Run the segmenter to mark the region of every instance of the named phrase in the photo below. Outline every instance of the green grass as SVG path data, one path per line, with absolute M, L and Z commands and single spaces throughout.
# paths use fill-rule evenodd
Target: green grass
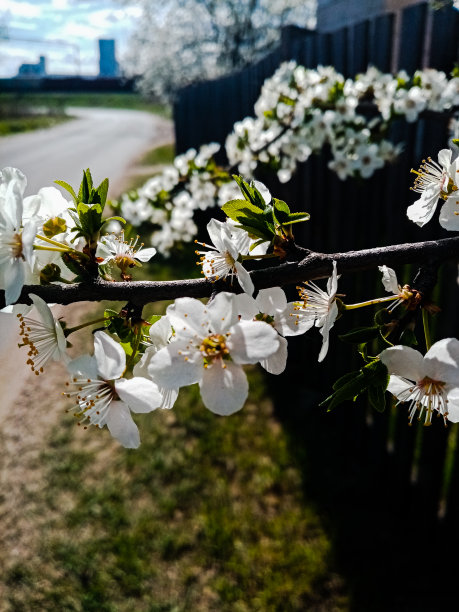
M 49 128 L 71 119 L 71 116 L 51 116 L 45 115 L 39 116 L 33 116 L 4 119 L 0 118 L 0 136 L 4 136 L 39 129 Z
M 133 93 L 92 93 L 76 92 L 48 93 L 29 92 L 25 93 L 0 93 L 0 108 L 6 105 L 12 104 L 31 107 L 45 107 L 51 109 L 64 109 L 70 106 L 83 106 L 127 109 L 147 111 L 165 117 L 171 117 L 171 108 L 165 105 L 151 102 L 142 98 L 139 94 Z
M 172 117 L 170 107 L 145 100 L 135 93 L 0 93 L 0 136 L 49 127 L 66 120 L 70 118 L 67 112 L 68 107 L 76 106 L 99 107 L 140 110 L 150 112 L 166 118 Z
M 230 418 L 219 418 L 202 407 L 197 388 L 186 388 L 174 411 L 162 411 L 138 417 L 143 443 L 137 451 L 126 451 L 111 441 L 108 432 L 91 429 L 82 433 L 69 415 L 52 433 L 41 459 L 47 471 L 42 510 L 50 517 L 40 535 L 35 561 L 29 565 L 16 564 L 6 574 L 11 610 L 70 610 L 99 611 L 242 611 L 300 611 L 308 609 L 345 610 L 346 600 L 340 583 L 331 588 L 330 545 L 313 508 L 303 502 L 300 474 L 288 453 L 286 438 L 272 418 L 270 402 L 263 394 L 261 377 L 255 370 L 250 373 L 252 395 L 244 410 Z
M 141 159 L 139 163 L 141 165 L 150 166 L 167 164 L 171 164 L 175 157 L 175 148 L 174 144 L 168 144 L 155 148 L 145 154 Z

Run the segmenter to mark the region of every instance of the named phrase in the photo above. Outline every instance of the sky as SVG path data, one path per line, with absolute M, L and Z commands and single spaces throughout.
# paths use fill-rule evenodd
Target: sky
M 140 17 L 140 8 L 133 6 L 126 7 L 115 0 L 0 0 L 0 77 L 16 76 L 19 66 L 23 63 L 37 63 L 40 55 L 46 56 L 48 74 L 72 74 L 97 75 L 99 71 L 98 38 L 112 38 L 116 40 L 116 54 L 118 61 L 121 61 L 136 19 Z M 25 42 L 29 40 L 38 42 Z

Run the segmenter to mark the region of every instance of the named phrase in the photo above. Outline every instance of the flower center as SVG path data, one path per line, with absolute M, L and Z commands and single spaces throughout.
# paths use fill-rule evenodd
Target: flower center
M 419 411 L 418 422 L 422 419 L 424 411 L 424 426 L 430 426 L 432 418 L 434 412 L 437 411 L 438 415 L 443 417 L 446 427 L 446 418 L 448 414 L 447 404 L 448 404 L 445 387 L 446 383 L 426 376 L 415 384 L 415 386 L 408 389 L 409 397 L 400 401 L 410 401 L 409 414 L 409 420 L 410 426 L 417 411 Z
M 74 377 L 70 383 L 66 383 L 66 387 L 73 387 L 74 390 L 62 394 L 69 398 L 73 397 L 77 405 L 74 409 L 74 416 L 81 419 L 78 423 L 79 425 L 87 419 L 93 426 L 102 427 L 105 425 L 107 415 L 111 402 L 120 399 L 115 389 L 114 381 L 108 381 L 97 379 L 82 378 Z
M 52 359 L 56 350 L 58 343 L 55 329 L 47 327 L 43 323 L 18 314 L 17 316 L 20 323 L 20 328 L 19 332 L 24 344 L 18 346 L 28 346 L 28 356 L 27 363 L 36 375 L 43 373 L 43 366 Z
M 258 313 L 254 318 L 254 320 L 259 321 L 263 321 L 269 324 L 274 327 L 274 317 L 266 313 Z
M 128 267 L 133 267 L 137 264 L 135 264 L 135 260 L 128 254 L 121 254 L 123 255 L 118 255 L 115 257 L 115 261 L 116 265 L 120 270 L 124 272 Z
M 230 360 L 229 350 L 226 345 L 227 335 L 213 334 L 203 339 L 199 349 L 203 355 L 205 367 L 212 364 L 217 359 Z
M 16 258 L 20 258 L 24 259 L 23 252 L 22 235 L 18 232 L 5 232 L 0 238 L 0 246 L 3 257 L 4 256 Z
M 411 169 L 411 172 L 417 175 L 414 184 L 410 189 L 421 194 L 432 185 L 437 185 L 440 189 L 440 197 L 446 200 L 450 194 L 457 190 L 456 186 L 446 170 L 430 157 L 424 160 L 418 171 Z

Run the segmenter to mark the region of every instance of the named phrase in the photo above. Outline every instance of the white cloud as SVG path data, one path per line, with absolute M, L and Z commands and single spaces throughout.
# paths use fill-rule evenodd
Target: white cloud
M 116 40 L 118 61 L 122 56 L 130 34 L 131 24 L 142 14 L 139 7 L 121 7 L 117 0 L 86 1 L 82 0 L 37 0 L 33 3 L 26 0 L 1 0 L 0 25 L 7 28 L 8 40 L 0 40 L 0 77 L 15 76 L 21 63 L 36 63 L 40 55 L 46 55 L 48 72 L 56 74 L 76 74 L 77 52 L 71 45 L 65 46 L 62 42 L 78 45 L 81 62 L 81 74 L 98 74 L 98 38 L 112 38 Z M 26 43 L 24 39 L 39 41 Z

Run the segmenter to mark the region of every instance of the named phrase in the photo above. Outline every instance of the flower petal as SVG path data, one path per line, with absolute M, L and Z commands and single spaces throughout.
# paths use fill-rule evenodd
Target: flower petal
M 149 377 L 161 387 L 172 389 L 176 389 L 182 386 L 193 384 L 201 380 L 204 369 L 203 357 L 198 349 L 187 349 L 187 343 L 182 341 L 176 341 L 156 353 L 151 359 L 147 367 Z
M 430 221 L 434 214 L 440 194 L 440 186 L 434 184 L 427 188 L 426 188 L 421 197 L 415 202 L 407 208 L 407 215 L 409 219 L 421 227 Z
M 434 380 L 438 380 L 459 386 L 459 341 L 455 338 L 445 338 L 435 343 L 425 355 L 424 360 L 425 374 Z
M 107 426 L 112 436 L 118 440 L 125 448 L 138 448 L 140 444 L 140 438 L 138 429 L 132 418 L 128 407 L 123 401 L 113 401 L 110 405 L 106 420 Z
M 452 152 L 450 149 L 443 149 L 439 151 L 438 156 L 438 161 L 442 166 L 445 170 L 448 170 L 451 164 Z
M 439 220 L 440 225 L 447 230 L 452 231 L 459 231 L 459 197 L 457 191 L 447 198 L 440 211 Z
M 149 333 L 150 339 L 152 343 L 155 350 L 157 351 L 164 347 L 168 344 L 171 339 L 172 333 L 172 329 L 170 321 L 167 315 L 160 317 L 160 319 L 150 326 Z
M 397 345 L 386 349 L 379 355 L 380 360 L 386 365 L 390 374 L 394 374 L 413 381 L 420 381 L 425 375 L 425 368 L 424 359 L 421 353 L 413 348 L 401 345 Z
M 126 365 L 126 356 L 124 351 L 120 344 L 118 343 L 104 332 L 99 331 L 94 334 L 94 354 L 97 364 L 99 374 L 102 379 L 107 380 L 113 380 L 121 377 Z
M 174 304 L 170 305 L 167 309 L 167 315 L 173 328 L 178 338 L 183 337 L 192 337 L 201 338 L 207 335 L 209 324 L 209 316 L 208 311 L 205 305 L 197 299 L 184 297 L 176 299 Z
M 277 312 L 283 311 L 287 306 L 287 300 L 284 291 L 279 287 L 272 287 L 267 289 L 263 289 L 259 291 L 256 297 L 256 301 L 259 308 L 260 312 L 273 316 Z
M 155 248 L 145 248 L 147 249 L 142 249 L 135 253 L 134 258 L 142 262 L 146 262 L 150 260 L 156 253 L 157 252 Z
M 246 320 L 252 320 L 260 311 L 257 303 L 255 299 L 251 296 L 244 292 L 234 296 L 235 309 L 239 317 Z
M 382 283 L 386 291 L 393 294 L 398 295 L 399 291 L 398 283 L 396 274 L 394 270 L 384 265 L 378 267 L 382 274 Z
M 149 379 L 142 377 L 136 377 L 128 380 L 123 378 L 119 379 L 115 382 L 115 389 L 121 400 L 125 402 L 131 410 L 137 413 L 147 413 L 159 407 L 163 399 L 157 385 Z
M 238 304 L 235 299 L 237 295 L 227 292 L 220 292 L 215 297 L 207 306 L 210 317 L 211 327 L 212 331 L 219 334 L 224 333 L 233 325 L 238 322 Z
M 321 362 L 325 357 L 328 351 L 329 339 L 329 334 L 330 330 L 333 326 L 338 314 L 338 307 L 335 300 L 331 305 L 328 313 L 325 318 L 324 322 L 320 330 L 320 332 L 323 337 L 323 341 L 321 350 L 319 354 L 318 361 Z
M 276 314 L 274 324 L 277 331 L 283 336 L 294 336 L 303 334 L 311 328 L 314 324 L 315 318 L 313 312 L 309 317 L 307 312 L 302 312 L 302 316 L 298 316 L 298 312 L 295 308 L 295 302 L 289 302 L 283 312 Z
M 235 266 L 237 273 L 238 280 L 241 287 L 247 294 L 252 295 L 254 291 L 254 286 L 249 273 L 245 269 L 242 264 L 236 261 Z
M 246 400 L 248 393 L 248 384 L 246 376 L 242 368 L 235 363 L 227 362 L 224 363 L 225 367 L 222 367 L 221 362 L 217 362 L 205 370 L 200 385 L 200 389 L 203 402 L 206 407 L 213 412 L 222 416 L 232 414 L 241 409 Z
M 9 265 L 3 269 L 3 281 L 5 292 L 5 305 L 7 306 L 17 301 L 20 295 L 25 279 L 25 271 L 24 267 L 25 263 L 21 260 L 14 258 Z
M 279 347 L 277 351 L 272 355 L 268 358 L 260 361 L 261 366 L 268 372 L 272 374 L 277 375 L 281 373 L 285 370 L 287 359 L 288 352 L 287 347 L 288 343 L 286 339 L 278 335 L 279 343 Z
M 231 357 L 235 363 L 242 364 L 255 363 L 272 355 L 279 348 L 279 336 L 272 326 L 262 321 L 241 321 L 230 329 L 227 344 Z
M 79 375 L 92 380 L 98 380 L 98 374 L 97 363 L 95 357 L 88 355 L 83 355 L 79 357 L 74 359 L 67 364 L 67 368 L 69 372 L 72 376 Z

